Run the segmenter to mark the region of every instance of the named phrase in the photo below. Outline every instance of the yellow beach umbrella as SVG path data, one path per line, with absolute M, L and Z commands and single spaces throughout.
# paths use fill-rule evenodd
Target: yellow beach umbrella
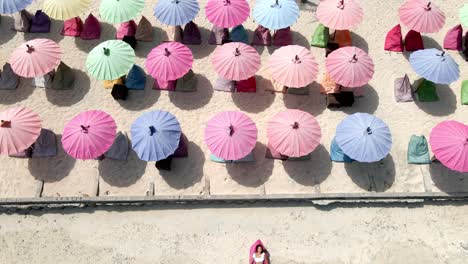
M 60 20 L 64 20 L 72 18 L 80 15 L 86 11 L 89 7 L 92 0 L 45 0 L 43 5 L 43 9 L 46 14 L 50 17 L 54 19 Z

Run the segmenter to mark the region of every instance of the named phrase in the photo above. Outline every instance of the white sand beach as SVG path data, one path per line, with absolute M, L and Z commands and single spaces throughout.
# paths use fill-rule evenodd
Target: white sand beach
M 153 164 L 140 161 L 133 153 L 127 162 L 109 161 L 77 161 L 66 155 L 60 147 L 58 157 L 43 159 L 17 159 L 0 156 L 0 197 L 30 197 L 38 195 L 38 182 L 44 181 L 43 196 L 95 196 L 99 182 L 99 195 L 147 195 L 150 184 L 154 183 L 155 195 L 174 194 L 250 194 L 366 192 L 371 191 L 403 192 L 468 190 L 465 174 L 453 173 L 437 164 L 429 166 L 408 165 L 406 161 L 407 145 L 412 134 L 428 136 L 431 129 L 440 121 L 452 119 L 468 123 L 468 108 L 460 103 L 461 82 L 468 75 L 468 67 L 461 54 L 454 51 L 447 51 L 460 66 L 461 78 L 450 85 L 438 85 L 439 103 L 395 103 L 393 85 L 395 79 L 407 73 L 412 81 L 418 78 L 408 62 L 408 54 L 392 53 L 383 50 L 386 33 L 399 22 L 398 10 L 401 0 L 361 1 L 364 11 L 364 21 L 352 31 L 353 44 L 367 51 L 375 63 L 375 75 L 368 85 L 363 86 L 364 96 L 358 98 L 353 107 L 331 110 L 326 108 L 324 96 L 320 94 L 317 81 L 310 85 L 310 94 L 306 96 L 272 93 L 266 90 L 271 84 L 264 70 L 275 47 L 255 48 L 261 53 L 262 69 L 257 73 L 258 89 L 256 94 L 228 93 L 212 90 L 216 77 L 209 58 L 216 46 L 206 44 L 211 26 L 204 14 L 205 1 L 200 1 L 201 11 L 195 20 L 202 32 L 203 44 L 190 46 L 195 58 L 193 69 L 198 79 L 198 91 L 194 93 L 163 92 L 152 90 L 153 80 L 148 80 L 145 91 L 131 91 L 127 101 L 116 102 L 100 82 L 87 75 L 85 65 L 87 53 L 100 42 L 115 38 L 116 26 L 101 21 L 102 33 L 100 40 L 86 41 L 60 35 L 62 24 L 59 20 L 53 22 L 50 34 L 19 33 L 11 30 L 12 18 L 2 14 L 0 28 L 0 64 L 5 63 L 14 49 L 24 41 L 40 37 L 49 38 L 58 42 L 63 51 L 63 61 L 77 71 L 77 80 L 73 90 L 60 91 L 31 87 L 31 80 L 23 79 L 19 88 L 12 91 L 0 91 L 0 110 L 19 105 L 30 107 L 41 116 L 44 128 L 53 129 L 60 136 L 66 123 L 79 112 L 92 109 L 100 109 L 112 115 L 117 123 L 119 131 L 129 132 L 131 123 L 144 112 L 159 109 L 168 110 L 176 116 L 189 140 L 189 158 L 176 160 L 172 172 L 158 173 Z M 393 143 L 390 155 L 379 164 L 345 164 L 332 163 L 329 158 L 329 149 L 337 124 L 347 115 L 356 112 L 371 113 L 384 120 L 391 128 Z M 317 117 L 322 129 L 321 145 L 312 154 L 312 160 L 304 162 L 286 162 L 264 159 L 267 141 L 266 124 L 273 115 L 287 108 L 301 109 Z M 255 121 L 259 131 L 255 153 L 256 162 L 249 164 L 220 164 L 209 161 L 209 152 L 203 140 L 205 124 L 216 112 L 240 109 Z M 325 50 L 308 45 L 317 23 L 314 12 L 318 1 L 300 2 L 301 16 L 292 27 L 294 43 L 310 48 L 319 63 L 319 81 L 324 73 Z M 446 15 L 446 24 L 437 34 L 423 34 L 426 47 L 441 48 L 446 31 L 459 23 L 458 12 L 464 2 L 457 0 L 436 1 Z M 147 6 L 143 13 L 153 24 L 156 37 L 152 43 L 140 42 L 136 50 L 138 65 L 142 66 L 149 51 L 167 37 L 166 26 L 160 24 L 153 15 L 154 1 L 146 1 Z M 249 31 L 251 37 L 256 25 L 251 16 L 244 25 Z M 30 12 L 40 8 L 43 1 L 39 0 L 29 7 Z M 98 4 L 94 3 L 91 12 L 98 17 Z M 409 30 L 403 26 L 403 36 Z

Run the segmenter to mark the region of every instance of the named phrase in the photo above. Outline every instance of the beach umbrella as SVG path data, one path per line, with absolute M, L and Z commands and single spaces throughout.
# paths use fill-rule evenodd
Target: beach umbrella
M 132 147 L 140 159 L 146 161 L 157 161 L 165 159 L 174 153 L 178 147 L 181 136 L 181 128 L 179 123 L 175 116 L 168 112 L 162 111 L 153 111 L 145 113 L 136 119 L 131 128 L 131 135 Z
M 216 114 L 207 124 L 205 131 L 205 141 L 210 151 L 216 156 L 225 160 L 238 160 L 245 157 L 252 151 L 256 144 L 257 136 L 257 129 L 255 124 L 250 117 L 241 112 L 235 111 L 227 111 Z
M 0 14 L 12 14 L 20 11 L 24 9 L 28 6 L 34 1 L 32 0 L 0 0 Z
M 257 1 L 253 10 L 253 16 L 256 22 L 261 25 L 269 29 L 273 30 L 277 30 L 285 28 L 291 26 L 298 18 L 300 14 L 300 10 L 295 0 L 260 0 L 262 1 Z
M 444 121 L 436 125 L 431 131 L 429 140 L 430 142 L 431 148 L 436 158 L 445 166 L 450 169 L 460 172 L 468 173 L 468 125 L 456 121 L 451 120 L 447 121 Z
M 399 9 L 399 13 L 400 21 L 410 29 L 422 33 L 434 33 L 439 31 L 443 26 L 445 22 L 445 15 L 432 1 L 428 0 L 407 0 L 401 5 Z
M 30 147 L 36 140 L 39 136 L 41 131 L 41 120 L 39 116 L 30 109 L 23 107 L 16 107 L 14 108 L 10 108 L 0 113 L 0 155 L 8 155 L 20 153 Z
M 166 42 L 152 49 L 147 58 L 145 66 L 149 73 L 156 79 L 162 81 L 166 81 L 175 80 L 183 76 L 191 69 L 193 61 L 193 55 L 190 49 L 186 46 L 178 42 Z
M 65 125 L 61 141 L 64 149 L 72 158 L 83 160 L 94 159 L 105 153 L 113 144 L 116 134 L 116 124 L 112 117 L 103 111 L 95 110 L 91 110 L 80 113 L 76 116 Z
M 390 130 L 386 124 L 380 119 L 372 115 L 365 113 L 355 113 L 347 117 L 339 123 L 336 129 L 336 142 L 346 155 L 355 160 L 361 162 L 374 162 L 379 161 L 386 157 L 389 153 L 391 148 L 392 142 Z
M 225 79 L 238 81 L 246 79 L 253 76 L 258 70 L 260 66 L 260 56 L 256 50 L 252 46 L 237 42 L 230 42 L 216 48 L 211 59 L 213 65 L 215 70 L 219 76 Z
M 319 3 L 317 10 L 317 17 L 320 23 L 321 23 L 327 27 L 338 30 L 345 30 L 350 29 L 356 26 L 363 21 L 363 12 L 362 8 L 358 2 L 354 0 L 324 0 Z
M 422 77 L 432 82 L 440 84 L 449 84 L 455 81 L 459 78 L 460 72 L 458 64 L 453 60 L 451 56 L 444 51 L 440 51 L 436 49 L 433 48 L 429 49 L 425 49 L 416 51 L 411 53 L 409 61 L 412 67 L 415 72 Z
M 345 87 L 359 87 L 368 83 L 372 79 L 374 72 L 374 65 L 372 60 L 365 51 L 356 47 L 343 47 L 332 52 L 326 59 L 326 68 L 332 79 L 337 83 Z
M 277 49 L 271 56 L 268 66 L 270 70 L 272 79 L 278 83 L 290 87 L 303 87 L 311 83 L 317 78 L 318 66 L 312 53 L 307 49 L 301 46 L 295 45 L 289 45 Z
M 17 49 L 14 50 L 10 57 L 9 63 L 10 63 L 14 72 L 20 76 L 28 78 L 40 76 L 44 75 L 52 70 L 59 65 L 61 59 L 60 58 L 62 53 L 59 45 L 55 42 L 49 39 L 37 38 L 20 45 Z
M 462 24 L 466 27 L 468 27 L 468 5 L 466 2 L 461 9 L 459 11 L 459 16 Z
M 135 60 L 135 54 L 132 47 L 123 41 L 119 40 L 109 40 L 99 44 L 89 52 L 86 62 L 87 71 L 98 80 L 114 80 L 127 74 L 128 72 L 134 64 Z
M 205 13 L 208 20 L 213 24 L 219 27 L 226 28 L 230 28 L 242 24 L 248 17 L 250 13 L 249 3 L 245 0 L 209 0 L 205 8 Z
M 281 111 L 273 117 L 268 123 L 267 130 L 268 143 L 271 148 L 283 155 L 291 157 L 301 157 L 309 154 L 320 144 L 321 134 L 321 129 L 319 123 L 313 116 L 306 112 L 295 109 Z
M 197 15 L 200 9 L 199 5 L 197 0 L 159 0 L 154 10 L 154 14 L 159 21 L 164 24 L 174 26 L 178 26 L 186 24 L 194 19 Z
M 145 0 L 101 0 L 99 8 L 99 12 L 102 19 L 108 22 L 113 23 L 120 23 L 125 22 L 131 20 L 140 14 L 143 9 L 145 4 Z
M 64 20 L 76 17 L 80 15 L 86 11 L 90 7 L 91 0 L 45 0 L 43 6 L 43 11 L 51 18 L 60 20 Z

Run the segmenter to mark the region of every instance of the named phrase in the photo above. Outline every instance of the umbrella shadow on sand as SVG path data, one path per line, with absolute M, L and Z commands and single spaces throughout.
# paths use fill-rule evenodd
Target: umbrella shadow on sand
M 172 103 L 177 107 L 184 110 L 191 110 L 200 108 L 208 104 L 211 99 L 213 95 L 213 87 L 210 81 L 203 75 L 199 73 L 195 74 L 197 81 L 197 90 L 194 92 L 169 92 L 169 98 Z
M 310 155 L 311 159 L 304 161 L 284 161 L 283 164 L 285 170 L 292 179 L 298 183 L 305 186 L 315 186 L 321 184 L 330 175 L 332 167 L 332 163 L 329 157 L 329 153 L 323 145 L 319 145 Z
M 25 78 L 21 77 L 17 89 L 11 90 L 0 90 L 0 104 L 4 104 L 9 105 L 22 101 L 26 99 L 33 93 L 35 89 L 42 89 L 31 86 L 32 80 L 33 79 L 29 78 Z
M 449 85 L 436 84 L 436 88 L 437 94 L 439 98 L 439 101 L 433 102 L 421 102 L 416 100 L 415 103 L 422 111 L 433 116 L 446 116 L 451 114 L 455 112 L 457 107 L 456 105 L 457 103 L 456 96 L 453 91 Z
M 28 41 L 39 38 L 44 38 L 52 40 L 58 43 L 65 37 L 61 34 L 61 32 L 63 28 L 63 21 L 52 19 L 51 20 L 50 32 L 46 33 L 24 33 L 24 38 L 27 42 Z
M 152 49 L 159 45 L 163 40 L 167 40 L 167 33 L 163 30 L 160 28 L 156 27 L 152 27 L 153 29 L 153 35 L 154 33 L 153 41 L 149 42 L 138 41 L 138 43 L 135 49 L 135 53 L 137 57 L 142 58 L 146 58 Z
M 309 113 L 315 116 L 319 115 L 326 109 L 326 105 L 325 98 L 320 94 L 320 90 L 319 86 L 321 85 L 316 82 L 311 83 L 313 84 L 308 85 L 309 91 L 309 95 L 304 95 L 284 94 L 283 101 L 285 106 L 290 109 L 299 109 Z
M 358 34 L 354 32 L 351 31 L 350 33 L 351 33 L 352 42 L 353 46 L 357 47 L 363 50 L 367 53 L 369 52 L 369 49 L 367 41 L 362 37 Z
M 112 186 L 123 187 L 127 187 L 137 182 L 144 174 L 146 170 L 147 164 L 146 162 L 139 159 L 137 155 L 134 151 L 130 149 L 128 158 L 126 161 L 122 161 L 109 159 L 105 159 L 99 162 L 98 170 L 101 178 L 107 183 Z
M 61 141 L 62 135 L 57 134 L 57 156 L 53 157 L 41 158 L 30 158 L 28 161 L 28 168 L 31 174 L 35 179 L 43 181 L 47 183 L 57 182 L 68 176 L 74 167 L 76 162 L 76 160 L 68 155 L 64 150 L 62 146 Z
M 383 192 L 391 188 L 395 180 L 395 164 L 392 156 L 388 155 L 387 157 L 382 160 L 378 162 L 370 163 L 363 163 L 359 162 L 345 163 L 345 169 L 347 173 L 353 182 L 358 186 L 364 190 L 369 191 L 379 192 Z
M 160 170 L 159 173 L 169 186 L 178 190 L 185 189 L 194 185 L 202 180 L 204 175 L 204 170 L 205 156 L 203 152 L 199 146 L 193 142 L 189 141 L 188 144 L 188 158 L 174 158 L 172 161 L 172 170 L 168 171 Z
M 14 23 L 14 19 L 12 17 L 8 16 L 1 16 L 0 21 L 1 19 L 0 26 L 0 36 L 2 36 L 0 39 L 0 45 L 1 45 L 11 40 L 17 33 L 17 31 L 10 29 L 12 28 Z
M 309 11 L 316 12 L 316 10 L 318 6 L 319 0 L 296 0 L 297 3 L 301 11 Z
M 292 38 L 292 45 L 297 45 L 307 48 L 305 49 L 310 49 L 310 43 L 308 39 L 303 35 L 300 33 L 296 31 L 291 30 Z M 266 47 L 270 55 L 274 53 L 277 49 L 281 48 L 281 46 L 277 46 L 271 45 L 273 46 L 268 46 Z M 273 30 L 271 31 L 272 37 L 272 42 L 274 38 L 274 32 Z
M 117 100 L 118 103 L 124 108 L 128 110 L 134 111 L 138 111 L 147 109 L 153 106 L 158 100 L 161 94 L 159 90 L 152 89 L 154 81 L 150 75 L 147 75 L 147 79 L 146 84 L 144 90 L 130 90 L 127 100 Z
M 330 110 L 335 111 L 341 111 L 345 113 L 350 114 L 361 112 L 372 114 L 377 110 L 379 103 L 379 96 L 375 89 L 371 85 L 367 84 L 362 87 L 363 91 L 363 96 L 355 97 L 355 101 L 352 107 L 330 108 Z
M 88 40 L 84 40 L 78 37 L 75 38 L 75 44 L 77 48 L 87 53 L 88 53 L 95 47 L 102 42 L 109 40 L 117 39 L 116 38 L 116 28 L 112 25 L 108 23 L 100 21 L 101 32 L 100 39 Z
M 271 175 L 273 171 L 274 165 L 274 159 L 266 159 L 265 155 L 267 148 L 264 144 L 257 142 L 254 151 L 255 162 L 237 163 L 227 163 L 226 168 L 228 173 L 232 179 L 241 185 L 248 187 L 258 187 L 265 183 Z
M 75 73 L 75 80 L 73 88 L 69 90 L 63 90 L 45 89 L 45 93 L 48 101 L 53 104 L 59 106 L 70 106 L 79 102 L 83 99 L 90 89 L 90 80 L 88 75 L 84 72 L 80 70 L 74 69 L 73 70 Z
M 449 193 L 458 192 L 468 192 L 468 173 L 464 173 L 453 171 L 449 169 L 442 164 L 438 162 L 434 162 L 429 165 L 429 171 L 433 182 L 436 187 L 441 191 Z
M 264 87 L 272 85 L 270 80 L 266 79 L 261 76 L 256 75 L 257 89 L 255 94 L 251 93 L 235 92 L 231 93 L 232 99 L 234 103 L 240 110 L 251 113 L 258 113 L 263 111 L 273 104 L 276 94 L 269 91 L 265 91 Z
M 195 60 L 196 59 L 201 59 L 211 55 L 218 45 L 212 45 L 208 44 L 208 42 L 211 32 L 212 31 L 208 29 L 203 27 L 199 27 L 200 32 L 202 41 L 201 45 L 187 45 L 192 51 Z

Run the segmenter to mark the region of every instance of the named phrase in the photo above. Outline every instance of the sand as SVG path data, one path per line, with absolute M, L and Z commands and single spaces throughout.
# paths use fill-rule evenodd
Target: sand
M 247 264 L 249 246 L 260 237 L 270 251 L 273 264 L 316 264 L 321 263 L 346 264 L 389 264 L 410 263 L 414 264 L 465 263 L 468 256 L 467 203 L 448 204 L 417 204 L 409 205 L 397 204 L 335 205 L 315 207 L 304 204 L 277 204 L 269 206 L 264 204 L 238 207 L 217 206 L 208 208 L 201 206 L 175 207 L 161 206 L 64 209 L 35 211 L 0 215 L 0 257 L 3 263 L 114 263 L 139 263 L 178 264 L 182 263 L 205 264 L 210 263 Z
M 72 91 L 56 91 L 31 87 L 30 80 L 24 79 L 16 91 L 0 91 L 0 110 L 19 105 L 28 106 L 41 115 L 44 127 L 61 134 L 65 123 L 82 110 L 102 109 L 114 117 L 120 130 L 128 133 L 131 123 L 143 112 L 160 109 L 169 111 L 176 116 L 189 140 L 189 158 L 175 161 L 174 172 L 158 174 L 153 163 L 141 162 L 133 153 L 127 162 L 103 161 L 76 161 L 66 155 L 61 148 L 56 158 L 23 160 L 0 157 L 0 197 L 31 197 L 40 193 L 41 182 L 45 181 L 42 196 L 89 196 L 98 195 L 146 195 L 153 183 L 155 194 L 226 194 L 303 193 L 320 192 L 324 193 L 380 191 L 395 192 L 447 191 L 458 190 L 467 191 L 466 174 L 455 174 L 437 165 L 425 166 L 407 165 L 406 160 L 407 144 L 412 134 L 428 136 L 431 128 L 442 120 L 454 119 L 468 124 L 468 110 L 460 102 L 460 85 L 468 70 L 468 66 L 458 52 L 447 51 L 460 64 L 461 78 L 449 86 L 439 86 L 438 91 L 441 101 L 434 103 L 395 103 L 393 95 L 393 80 L 407 73 L 412 81 L 417 78 L 408 61 L 408 54 L 383 52 L 385 33 L 398 23 L 398 8 L 402 1 L 391 0 L 387 1 L 361 1 L 365 16 L 364 22 L 353 31 L 353 44 L 369 52 L 375 63 L 375 77 L 363 88 L 365 93 L 351 108 L 332 110 L 326 108 L 325 99 L 319 92 L 318 83 L 312 83 L 309 96 L 286 95 L 265 91 L 271 84 L 262 69 L 257 76 L 259 87 L 257 94 L 235 94 L 213 91 L 216 75 L 210 63 L 210 57 L 215 47 L 207 44 L 210 24 L 204 17 L 205 1 L 200 1 L 201 10 L 195 21 L 201 27 L 204 45 L 191 46 L 195 59 L 193 67 L 199 82 L 197 93 L 162 92 L 151 90 L 152 81 L 148 82 L 145 91 L 132 91 L 126 102 L 113 101 L 109 90 L 103 88 L 101 82 L 87 76 L 85 66 L 86 54 L 101 41 L 115 38 L 116 26 L 102 22 L 102 38 L 93 42 L 60 36 L 61 22 L 54 20 L 50 34 L 24 34 L 11 31 L 12 18 L 3 15 L 0 27 L 0 64 L 6 62 L 10 54 L 21 42 L 39 37 L 51 38 L 59 43 L 64 52 L 63 61 L 77 71 L 77 84 Z M 390 155 L 380 163 L 343 165 L 329 162 L 329 147 L 337 125 L 347 115 L 356 112 L 367 112 L 382 118 L 390 127 L 393 137 L 393 147 Z M 275 113 L 288 108 L 297 108 L 308 112 L 317 117 L 322 128 L 321 146 L 312 154 L 312 160 L 305 162 L 284 162 L 265 159 L 266 124 Z M 203 134 L 206 123 L 215 113 L 227 110 L 240 110 L 249 115 L 259 127 L 258 141 L 255 151 L 257 162 L 252 164 L 230 165 L 217 164 L 209 161 L 209 152 L 203 141 Z M 301 17 L 292 27 L 294 43 L 308 47 L 309 40 L 317 24 L 315 17 L 316 0 L 301 5 Z M 425 47 L 440 47 L 448 29 L 459 23 L 458 10 L 463 3 L 457 0 L 438 1 L 447 18 L 444 28 L 438 33 L 424 35 Z M 156 36 L 152 43 L 139 43 L 136 53 L 138 65 L 143 66 L 147 53 L 165 38 L 166 26 L 160 24 L 152 14 L 153 3 L 148 2 L 144 14 L 153 24 Z M 324 49 L 310 48 L 319 63 L 319 80 L 324 72 Z M 264 67 L 275 47 L 262 48 L 257 47 Z M 250 17 L 244 25 L 252 33 L 256 25 Z M 36 1 L 28 10 L 33 11 L 39 8 L 43 1 Z M 97 4 L 93 5 L 92 12 L 97 15 Z

